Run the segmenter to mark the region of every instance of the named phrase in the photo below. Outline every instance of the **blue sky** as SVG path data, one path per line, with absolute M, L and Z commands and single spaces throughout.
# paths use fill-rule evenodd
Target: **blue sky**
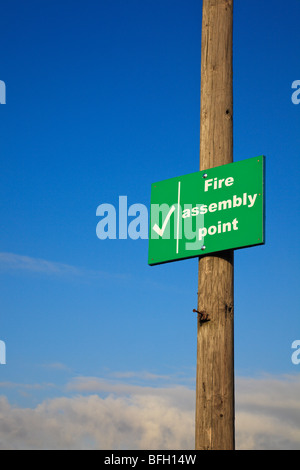
M 0 246 L 1 317 L 0 336 L 7 346 L 7 364 L 0 366 L 0 394 L 6 404 L 3 409 L 13 434 L 12 407 L 22 410 L 45 406 L 46 400 L 72 400 L 80 392 L 84 400 L 94 395 L 103 400 L 110 396 L 134 396 L 138 389 L 156 396 L 159 390 L 182 390 L 189 395 L 192 417 L 196 359 L 196 318 L 192 311 L 197 305 L 197 261 L 193 259 L 154 267 L 147 265 L 148 240 L 98 240 L 96 209 L 102 202 L 118 206 L 119 196 L 127 196 L 129 205 L 140 202 L 149 208 L 151 183 L 197 171 L 199 167 L 201 24 L 202 2 L 194 0 L 59 0 L 12 0 L 2 4 L 0 80 L 6 83 L 6 104 L 0 107 L 0 146 L 1 160 L 0 183 L 1 219 Z M 235 376 L 248 385 L 267 377 L 278 391 L 283 383 L 287 394 L 293 394 L 298 386 L 299 367 L 291 362 L 291 343 L 300 339 L 299 304 L 299 138 L 300 106 L 292 103 L 292 83 L 300 78 L 297 46 L 300 42 L 299 18 L 300 0 L 290 0 L 288 9 L 278 0 L 235 0 L 234 15 L 234 161 L 266 155 L 266 245 L 235 252 Z M 284 443 L 267 439 L 268 432 L 258 426 L 256 435 L 265 434 L 264 442 L 242 440 L 240 446 L 300 446 L 300 441 Z M 2 447 L 29 447 L 28 441 L 5 441 L 1 434 Z M 37 447 L 58 446 L 46 432 L 43 440 L 30 445 Z M 101 435 L 76 444 L 104 446 Z M 155 446 L 168 446 L 164 441 L 154 441 Z M 133 439 L 127 446 L 143 446 Z M 181 411 L 182 401 L 179 394 L 176 402 Z M 29 422 L 37 431 L 42 424 Z M 178 446 L 186 445 L 178 436 Z

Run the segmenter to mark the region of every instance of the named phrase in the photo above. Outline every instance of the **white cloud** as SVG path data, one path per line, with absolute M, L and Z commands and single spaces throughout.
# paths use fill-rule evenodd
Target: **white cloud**
M 114 372 L 110 374 L 110 376 L 115 378 L 122 379 L 126 379 L 131 378 L 136 379 L 149 380 L 153 381 L 154 380 L 167 380 L 167 381 L 171 379 L 171 377 L 167 375 L 154 374 L 146 371 L 142 372 L 127 371 L 123 372 Z
M 71 372 L 71 369 L 67 366 L 65 364 L 58 362 L 54 362 L 56 363 L 47 363 L 42 365 L 43 368 L 51 370 L 62 371 L 67 372 Z
M 139 278 L 134 278 L 132 273 L 102 271 L 97 269 L 95 270 L 71 265 L 55 261 L 51 261 L 39 258 L 5 252 L 0 252 L 0 271 L 12 273 L 20 273 L 43 276 L 47 276 L 51 279 L 84 280 L 84 281 L 103 280 L 110 280 L 114 281 L 127 282 L 128 288 L 136 288 L 137 284 L 141 288 L 149 290 L 149 288 L 159 290 L 179 292 L 186 292 L 186 290 L 159 282 L 155 282 L 148 279 L 144 280 Z
M 5 397 L 0 397 L 0 449 L 61 449 L 146 450 L 161 449 L 159 450 L 194 449 L 194 413 L 195 391 L 183 386 L 161 387 L 147 387 L 109 381 L 95 377 L 80 377 L 67 384 L 67 392 L 80 395 L 45 400 L 33 409 L 12 406 Z M 300 377 L 274 377 L 269 376 L 258 378 L 236 378 L 236 439 L 237 449 L 295 449 L 300 450 Z
M 0 253 L 0 265 L 1 269 L 13 270 L 22 271 L 28 271 L 38 273 L 42 273 L 58 275 L 80 275 L 80 270 L 76 267 L 61 263 L 53 262 L 42 259 L 19 255 L 12 253 Z
M 0 418 L 1 422 L 0 439 L 0 448 L 17 450 L 24 449 L 115 449 L 164 449 L 187 448 L 192 442 L 194 411 L 184 411 L 168 402 L 167 398 L 151 395 L 124 397 L 115 397 L 109 396 L 103 399 L 96 395 L 90 395 L 86 397 L 80 396 L 72 398 L 58 398 L 44 402 L 34 409 L 23 409 L 10 406 L 4 397 L 0 397 Z
M 236 414 L 237 442 L 238 447 L 242 449 L 256 449 L 260 450 L 265 449 L 282 450 L 300 450 L 300 376 L 283 376 L 277 377 L 265 376 L 258 378 L 238 378 L 236 382 L 237 386 Z
M 7 271 L 14 271 L 32 273 L 41 274 L 58 277 L 78 278 L 83 277 L 93 279 L 93 278 L 112 279 L 118 278 L 119 279 L 128 279 L 128 274 L 111 273 L 98 270 L 91 270 L 77 267 L 59 262 L 55 262 L 12 253 L 1 252 L 0 255 L 0 269 Z
M 32 384 L 20 383 L 5 381 L 7 382 L 0 382 L 0 389 L 3 388 L 29 390 L 43 390 L 53 388 L 56 386 L 52 383 L 34 383 Z

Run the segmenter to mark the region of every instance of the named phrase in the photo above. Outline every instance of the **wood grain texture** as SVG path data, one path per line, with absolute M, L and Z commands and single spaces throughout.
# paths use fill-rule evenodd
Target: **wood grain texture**
M 201 323 L 198 315 L 197 350 L 196 413 L 195 446 L 197 450 L 234 450 L 234 428 L 234 255 L 232 250 L 215 256 L 199 258 L 198 298 L 198 311 L 209 315 L 210 321 Z M 200 161 L 200 171 L 233 162 L 233 89 L 232 56 L 233 0 L 203 0 L 201 76 Z

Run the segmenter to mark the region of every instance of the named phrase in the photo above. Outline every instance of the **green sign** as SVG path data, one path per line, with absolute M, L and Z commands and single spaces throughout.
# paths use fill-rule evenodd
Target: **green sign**
M 151 193 L 151 203 L 148 263 L 152 265 L 205 255 L 211 253 L 263 244 L 264 240 L 264 175 L 265 157 L 261 156 L 170 179 L 152 184 Z

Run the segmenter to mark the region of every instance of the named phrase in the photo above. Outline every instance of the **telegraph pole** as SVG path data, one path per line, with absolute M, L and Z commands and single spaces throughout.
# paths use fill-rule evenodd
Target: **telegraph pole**
M 234 273 L 234 256 L 232 251 L 218 253 L 214 256 L 206 256 L 199 258 L 198 291 L 197 371 L 196 390 L 196 421 L 195 444 L 197 450 L 234 450 L 235 445 L 234 430 L 234 297 L 233 289 Z M 202 38 L 201 77 L 200 157 L 200 170 L 207 170 L 208 176 L 210 168 L 233 162 L 233 92 L 232 59 L 233 0 L 203 0 Z M 203 315 L 208 317 L 209 321 L 202 322 Z

